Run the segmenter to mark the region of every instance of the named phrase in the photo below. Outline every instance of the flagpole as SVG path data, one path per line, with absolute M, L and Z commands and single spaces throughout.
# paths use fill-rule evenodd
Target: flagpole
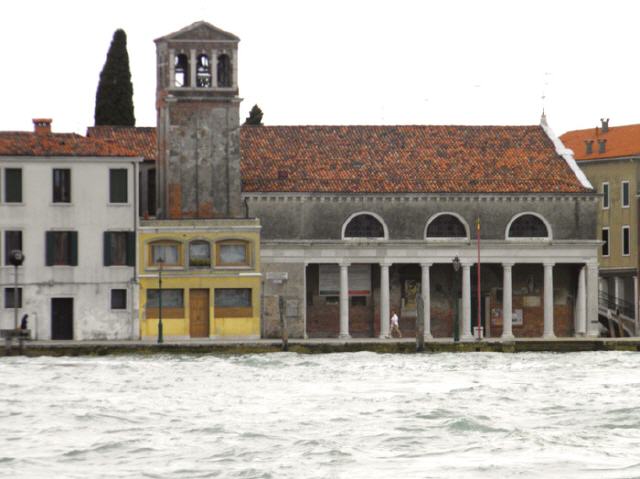
M 480 250 L 480 217 L 478 216 L 476 223 L 477 249 L 477 336 L 478 340 L 482 338 L 481 331 L 481 306 L 482 302 L 481 297 L 481 273 Z

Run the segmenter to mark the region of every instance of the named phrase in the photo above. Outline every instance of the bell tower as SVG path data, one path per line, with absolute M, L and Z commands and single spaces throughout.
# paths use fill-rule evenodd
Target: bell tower
M 242 216 L 240 165 L 240 130 L 237 61 L 239 38 L 204 21 L 200 21 L 178 31 L 155 40 L 157 55 L 157 88 L 156 92 L 158 152 L 157 179 L 158 219 L 237 218 Z

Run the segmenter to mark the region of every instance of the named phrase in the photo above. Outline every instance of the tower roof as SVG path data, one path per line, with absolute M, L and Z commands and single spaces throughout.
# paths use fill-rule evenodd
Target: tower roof
M 236 43 L 240 41 L 238 37 L 215 26 L 205 21 L 198 21 L 177 31 L 153 40 L 157 43 L 163 41 L 187 41 L 210 42 L 232 42 Z

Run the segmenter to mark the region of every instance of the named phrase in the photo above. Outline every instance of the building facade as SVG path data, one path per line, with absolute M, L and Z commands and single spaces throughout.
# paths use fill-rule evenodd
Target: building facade
M 2 291 L 1 328 L 14 328 L 13 294 L 14 268 L 9 264 L 8 255 L 11 250 L 22 250 L 26 258 L 18 273 L 20 318 L 28 313 L 28 325 L 34 339 L 127 339 L 138 337 L 133 324 L 138 315 L 135 261 L 135 242 L 137 218 L 137 191 L 135 186 L 140 158 L 127 148 L 73 134 L 51 133 L 51 119 L 34 120 L 35 132 L 0 132 L 0 244 L 2 252 L 0 271 L 0 287 Z

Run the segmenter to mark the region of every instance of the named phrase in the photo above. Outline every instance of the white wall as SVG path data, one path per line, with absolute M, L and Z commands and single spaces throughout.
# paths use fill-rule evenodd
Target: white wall
M 29 327 L 35 330 L 38 339 L 49 339 L 51 334 L 51 297 L 74 297 L 74 339 L 128 338 L 135 334 L 133 328 L 135 287 L 133 280 L 135 276 L 134 268 L 126 266 L 103 266 L 103 231 L 134 231 L 136 222 L 135 170 L 132 159 L 116 158 L 72 158 L 0 157 L 0 249 L 2 253 L 0 260 L 0 328 L 13 328 L 13 310 L 4 308 L 4 287 L 13 287 L 14 275 L 13 267 L 4 263 L 4 230 L 21 230 L 25 263 L 20 269 L 19 282 L 23 290 L 23 307 L 19 314 L 29 313 Z M 45 232 L 50 230 L 72 230 L 78 232 L 78 266 L 45 266 Z M 109 204 L 109 168 L 126 168 L 128 172 L 128 204 Z M 4 204 L 4 169 L 22 167 L 22 204 Z M 53 204 L 53 168 L 71 168 L 71 204 Z M 127 289 L 127 311 L 110 311 L 110 292 L 111 288 Z

